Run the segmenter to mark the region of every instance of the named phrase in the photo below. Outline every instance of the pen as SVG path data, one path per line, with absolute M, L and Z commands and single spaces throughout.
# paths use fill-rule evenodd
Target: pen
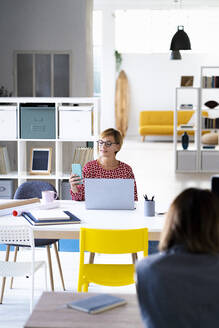
M 148 198 L 146 194 L 144 195 L 143 195 L 146 201 L 147 199 L 148 201 Z
M 154 195 L 151 200 L 152 202 L 154 199 Z

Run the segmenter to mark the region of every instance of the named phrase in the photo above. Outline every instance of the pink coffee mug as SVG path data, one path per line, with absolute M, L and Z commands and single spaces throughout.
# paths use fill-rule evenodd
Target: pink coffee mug
M 42 203 L 44 203 L 44 204 L 53 202 L 56 198 L 57 200 L 57 193 L 53 191 L 49 190 L 45 191 L 42 191 Z

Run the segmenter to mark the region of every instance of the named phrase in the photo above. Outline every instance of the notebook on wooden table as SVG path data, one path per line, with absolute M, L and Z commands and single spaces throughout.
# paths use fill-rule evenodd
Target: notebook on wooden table
M 88 297 L 78 300 L 72 302 L 67 304 L 67 307 L 70 308 L 89 313 L 90 314 L 95 314 L 123 305 L 127 303 L 124 299 L 119 297 L 108 294 L 101 294 L 94 296 Z

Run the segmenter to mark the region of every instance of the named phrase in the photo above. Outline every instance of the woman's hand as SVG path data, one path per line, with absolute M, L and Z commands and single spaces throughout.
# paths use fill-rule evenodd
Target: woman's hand
M 79 185 L 82 179 L 80 178 L 81 177 L 75 174 L 74 174 L 70 176 L 69 181 L 71 188 L 71 189 L 73 193 L 77 193 L 78 191 L 77 185 Z

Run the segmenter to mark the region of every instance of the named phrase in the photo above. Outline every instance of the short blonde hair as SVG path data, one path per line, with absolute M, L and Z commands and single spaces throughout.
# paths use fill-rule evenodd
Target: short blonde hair
M 119 145 L 119 150 L 121 149 L 123 142 L 123 138 L 119 130 L 113 129 L 114 128 L 109 128 L 101 132 L 100 137 L 102 138 L 106 138 L 104 137 L 110 136 L 114 137 L 115 141 L 115 143 Z
M 217 195 L 208 190 L 204 190 L 196 188 L 188 188 L 177 196 L 171 205 L 167 215 L 164 228 L 161 235 L 161 239 L 159 244 L 159 248 L 161 251 L 170 249 L 173 246 L 179 244 L 184 245 L 189 252 L 196 253 L 202 253 L 219 254 L 219 200 Z

